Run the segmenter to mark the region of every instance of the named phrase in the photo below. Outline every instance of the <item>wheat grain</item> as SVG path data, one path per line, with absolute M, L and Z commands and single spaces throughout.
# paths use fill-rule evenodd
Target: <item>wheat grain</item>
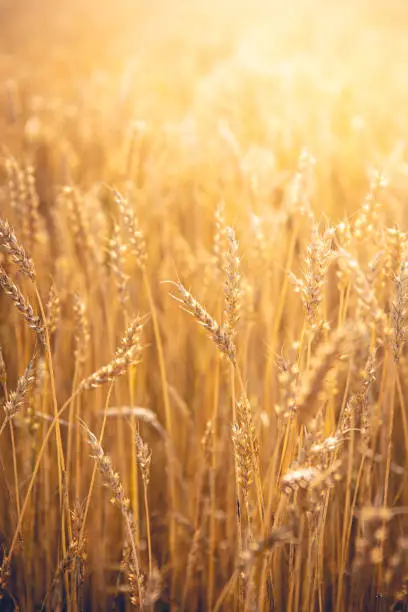
M 21 292 L 14 283 L 2 267 L 0 265 L 0 286 L 6 294 L 10 297 L 14 304 L 26 321 L 29 327 L 36 332 L 40 341 L 45 345 L 45 341 L 44 332 L 40 317 L 34 314 L 33 308 L 29 302 L 27 302 Z
M 13 230 L 8 222 L 4 219 L 0 219 L 0 249 L 6 252 L 12 261 L 18 266 L 22 273 L 26 275 L 33 280 L 35 279 L 35 269 L 32 260 L 28 257 L 23 248 L 19 243 Z
M 10 392 L 7 400 L 4 405 L 4 410 L 6 418 L 10 419 L 20 411 L 29 392 L 33 384 L 35 377 L 36 355 L 34 355 L 28 364 L 26 369 L 24 375 L 19 378 L 15 391 Z
M 226 355 L 235 366 L 236 359 L 236 349 L 234 344 L 225 329 L 216 322 L 203 307 L 179 281 L 176 286 L 182 299 L 174 298 L 183 305 L 185 310 L 191 314 L 209 333 L 210 336 L 222 354 Z

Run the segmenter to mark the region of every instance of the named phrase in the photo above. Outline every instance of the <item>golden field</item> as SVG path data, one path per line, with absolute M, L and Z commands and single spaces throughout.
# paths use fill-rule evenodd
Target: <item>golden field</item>
M 408 215 L 408 82 L 408 7 L 404 2 L 232 1 L 74 2 L 0 0 L 0 610 L 10 610 L 287 611 L 378 611 L 408 609 Z

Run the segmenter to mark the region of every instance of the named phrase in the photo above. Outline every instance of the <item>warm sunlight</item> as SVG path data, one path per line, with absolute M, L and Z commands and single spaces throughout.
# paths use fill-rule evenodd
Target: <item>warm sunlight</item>
M 404 0 L 33 0 L 0 0 L 0 610 L 198 612 L 363 612 L 408 611 L 408 213 L 408 2 Z

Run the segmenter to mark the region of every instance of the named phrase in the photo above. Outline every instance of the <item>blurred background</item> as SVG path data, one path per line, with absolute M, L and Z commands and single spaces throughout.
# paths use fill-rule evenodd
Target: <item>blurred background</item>
M 105 180 L 120 178 L 122 170 L 113 162 L 114 152 L 123 144 L 132 122 L 140 121 L 158 125 L 195 118 L 207 134 L 216 131 L 224 119 L 242 147 L 275 141 L 282 167 L 295 164 L 300 146 L 309 146 L 317 158 L 323 152 L 327 160 L 333 155 L 337 183 L 355 181 L 359 198 L 359 167 L 366 176 L 366 164 L 385 165 L 391 156 L 400 155 L 400 144 L 407 136 L 406 112 L 408 89 L 405 83 L 408 58 L 408 4 L 403 0 L 291 1 L 244 0 L 223 2 L 192 0 L 113 1 L 75 0 L 69 3 L 44 0 L 0 0 L 0 133 L 3 144 L 16 156 L 31 143 L 29 155 L 39 134 L 49 140 L 58 130 L 58 143 L 54 148 L 63 148 L 73 180 L 78 177 L 75 169 L 86 149 L 84 142 L 97 138 L 107 137 L 112 153 Z M 92 114 L 73 139 L 73 125 L 85 106 Z M 357 176 L 340 176 L 343 156 L 346 163 L 352 155 L 357 165 L 347 164 Z M 101 166 L 97 163 L 90 179 L 100 179 Z M 24 121 L 26 141 L 21 141 L 20 121 Z M 69 142 L 63 143 L 63 134 L 70 132 Z
M 408 0 L 0 0 L 0 211 L 15 227 L 29 253 L 33 255 L 45 301 L 52 277 L 64 309 L 54 355 L 59 399 L 68 397 L 75 365 L 71 359 L 75 324 L 70 304 L 77 291 L 85 297 L 90 315 L 93 349 L 84 369 L 88 373 L 109 362 L 123 332 L 124 312 L 107 251 L 117 248 L 116 217 L 118 215 L 106 185 L 118 187 L 134 205 L 146 235 L 149 279 L 162 326 L 169 379 L 180 399 L 172 402 L 182 408 L 174 448 L 181 463 L 186 491 L 196 491 L 197 466 L 202 464 L 201 441 L 214 402 L 208 372 L 213 372 L 213 348 L 205 337 L 200 349 L 161 281 L 181 277 L 213 312 L 218 312 L 220 295 L 213 289 L 217 278 L 213 258 L 214 213 L 221 199 L 225 201 L 228 223 L 236 227 L 248 282 L 244 320 L 247 321 L 245 376 L 251 381 L 251 392 L 260 408 L 264 403 L 272 415 L 278 389 L 271 356 L 274 349 L 290 346 L 301 337 L 301 305 L 289 297 L 275 327 L 276 300 L 286 285 L 287 254 L 293 243 L 295 266 L 303 267 L 308 234 L 292 243 L 294 212 L 310 202 L 319 223 L 323 212 L 330 222 L 350 217 L 364 204 L 375 170 L 383 172 L 390 184 L 384 196 L 383 227 L 407 229 L 408 159 Z M 28 554 L 27 601 L 41 601 L 60 559 L 56 535 L 60 527 L 57 505 L 44 500 L 38 528 L 26 537 L 38 556 Z M 121 556 L 120 517 L 109 518 L 109 531 L 101 513 L 89 524 L 89 568 L 102 572 Z M 168 502 L 163 494 L 163 459 L 155 442 L 151 498 L 154 546 L 160 569 L 166 577 L 166 541 Z M 0 342 L 4 347 L 11 382 L 15 382 L 30 354 L 30 335 L 0 319 Z M 164 423 L 158 367 L 153 348 L 143 358 L 137 387 L 139 405 L 151 407 Z M 126 440 L 131 439 L 121 420 L 110 429 L 105 441 L 127 488 L 132 491 Z M 234 557 L 234 532 L 227 522 L 226 545 L 218 560 L 215 592 L 220 592 L 229 578 Z M 225 510 L 234 516 L 235 501 L 227 476 L 231 473 L 231 456 L 222 438 L 219 479 Z M 148 313 L 145 280 L 129 265 L 130 305 Z M 313 167 L 313 187 L 293 195 L 292 178 L 304 171 L 302 159 Z M 180 599 L 191 541 L 183 534 L 179 540 Z M 197 515 L 194 496 L 179 497 L 173 511 L 183 511 L 193 526 Z M 14 529 L 8 503 L 0 504 L 0 532 L 10 541 Z M 362 262 L 370 261 L 385 247 L 376 234 L 369 249 L 363 235 Z M 85 402 L 85 418 L 99 428 L 101 401 Z M 82 498 L 86 493 L 92 466 L 84 461 L 77 487 Z M 264 436 L 264 460 L 267 462 L 277 446 L 269 432 Z M 56 489 L 56 473 L 52 463 L 42 480 Z M 9 592 L 21 592 L 24 574 L 18 571 Z M 126 388 L 120 388 L 115 399 L 119 406 L 128 400 Z M 26 460 L 20 477 L 26 483 L 32 469 Z M 92 588 L 100 589 L 101 580 L 92 573 Z M 156 345 L 150 328 L 145 344 Z M 22 436 L 21 456 L 29 452 Z M 36 215 L 26 224 L 31 205 Z M 332 544 L 331 534 L 326 535 L 329 552 Z M 336 568 L 336 548 L 330 558 Z M 229 456 L 230 472 L 222 459 Z

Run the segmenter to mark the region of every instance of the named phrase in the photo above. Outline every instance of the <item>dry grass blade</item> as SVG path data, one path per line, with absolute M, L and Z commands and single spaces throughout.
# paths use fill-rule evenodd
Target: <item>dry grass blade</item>
M 165 430 L 158 420 L 157 415 L 152 411 L 147 408 L 134 406 L 121 406 L 119 407 L 111 407 L 107 409 L 106 413 L 108 417 L 112 417 L 133 416 L 138 419 L 152 426 L 158 433 L 161 437 L 165 438 L 167 434 Z

